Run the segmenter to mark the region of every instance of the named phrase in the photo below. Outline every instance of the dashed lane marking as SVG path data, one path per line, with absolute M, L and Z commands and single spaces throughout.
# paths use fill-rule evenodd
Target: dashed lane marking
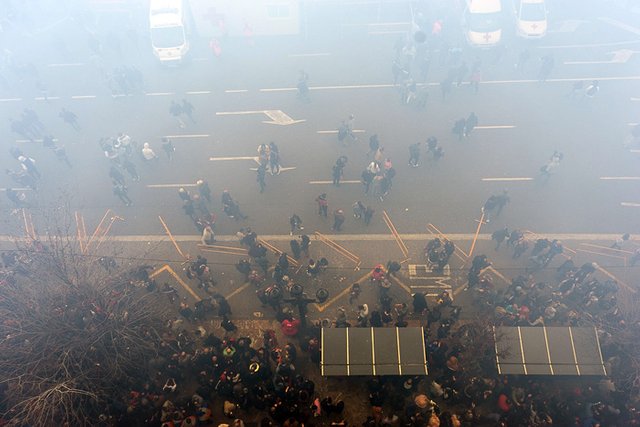
M 505 181 L 531 181 L 535 178 L 529 177 L 497 177 L 495 178 L 483 178 L 480 180 L 487 182 L 492 182 L 496 181 L 500 182 Z
M 332 184 L 333 182 L 334 181 L 327 180 L 325 181 L 309 181 L 309 184 L 321 185 L 326 184 Z M 362 182 L 359 180 L 342 180 L 341 179 L 340 184 L 358 184 Z
M 44 101 L 57 100 L 62 99 L 59 97 L 35 97 L 34 100 L 39 101 Z
M 324 57 L 332 55 L 329 53 L 304 53 L 302 54 L 289 54 L 288 57 Z
M 630 207 L 640 207 L 640 203 L 634 202 L 621 202 L 620 204 L 621 206 Z
M 54 63 L 52 64 L 47 64 L 47 67 L 55 68 L 56 67 L 72 67 L 83 66 L 86 64 L 84 63 Z
M 567 45 L 545 46 L 540 46 L 539 49 L 558 49 L 579 48 L 583 48 L 616 46 L 634 44 L 639 44 L 640 40 L 626 40 L 628 41 L 610 42 L 606 43 L 584 44 Z
M 478 126 L 474 127 L 474 131 L 476 129 L 509 129 L 516 128 L 516 126 L 514 125 L 488 125 L 486 126 Z
M 212 161 L 222 161 L 241 160 L 253 160 L 257 162 L 258 162 L 258 157 L 256 156 L 237 156 L 235 157 L 210 157 L 209 160 Z
M 151 184 L 147 185 L 147 188 L 171 188 L 190 187 L 194 187 L 198 184 L 189 183 L 191 184 Z
M 175 93 L 173 92 L 151 92 L 149 93 L 145 93 L 146 96 L 166 96 L 175 95 Z
M 42 143 L 43 141 L 43 139 L 36 139 L 32 140 L 24 139 L 19 139 L 14 141 L 17 143 L 27 143 L 31 142 L 38 143 Z M 58 142 L 60 140 L 56 138 L 53 139 L 54 142 Z
M 617 180 L 621 181 L 634 180 L 640 180 L 640 176 L 632 177 L 634 176 L 622 176 L 618 177 L 600 177 L 600 180 Z
M 236 89 L 234 90 L 225 90 L 225 93 L 244 93 L 249 91 L 246 89 Z
M 78 95 L 74 96 L 71 96 L 71 99 L 92 99 L 96 98 L 96 95 Z
M 210 91 L 187 91 L 186 94 L 194 95 L 203 94 L 208 94 L 213 93 Z
M 319 134 L 337 134 L 338 132 L 338 130 L 320 130 L 316 132 Z M 364 133 L 367 131 L 363 130 L 354 130 L 351 132 L 356 133 Z
M 182 135 L 166 135 L 163 137 L 168 138 L 176 139 L 183 138 L 204 138 L 212 136 L 209 134 L 190 134 L 186 135 L 184 134 Z
M 33 190 L 31 188 L 19 187 L 10 187 L 12 190 L 17 191 L 29 191 Z M 8 188 L 0 188 L 0 191 L 7 191 Z
M 0 99 L 0 102 L 9 102 L 22 101 L 22 98 L 2 98 L 4 99 Z
M 631 97 L 630 100 L 634 102 L 636 102 L 640 101 L 640 98 L 636 97 Z

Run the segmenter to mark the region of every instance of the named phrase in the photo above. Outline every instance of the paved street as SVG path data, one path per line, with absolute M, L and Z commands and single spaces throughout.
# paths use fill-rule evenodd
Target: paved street
M 470 245 L 486 198 L 507 189 L 511 200 L 499 217 L 480 227 L 481 241 L 499 227 L 522 228 L 544 235 L 572 234 L 590 241 L 640 231 L 637 220 L 640 147 L 625 146 L 632 124 L 640 121 L 640 28 L 617 7 L 579 11 L 552 3 L 549 36 L 539 41 L 523 41 L 508 33 L 504 49 L 487 51 L 472 49 L 465 45 L 455 19 L 451 19 L 454 44 L 462 48 L 462 59 L 469 64 L 480 60 L 482 77 L 477 95 L 465 80 L 442 102 L 439 85 L 451 67 L 434 59 L 423 87 L 430 93 L 424 110 L 402 104 L 390 70 L 396 41 L 408 27 L 412 10 L 399 5 L 385 5 L 382 11 L 354 7 L 354 12 L 328 34 L 319 34 L 324 10 L 311 11 L 305 36 L 256 38 L 254 46 L 241 39 L 226 40 L 221 57 L 214 57 L 202 39 L 189 63 L 177 69 L 158 66 L 143 35 L 136 46 L 124 43 L 122 55 L 106 48 L 99 62 L 87 47 L 84 25 L 61 14 L 30 23 L 32 50 L 13 51 L 14 62 L 35 64 L 38 76 L 1 70 L 7 84 L 0 87 L 0 113 L 8 124 L 0 128 L 4 147 L 0 167 L 17 170 L 20 164 L 7 153 L 14 146 L 34 158 L 43 177 L 37 192 L 26 189 L 35 232 L 44 234 L 46 213 L 68 201 L 72 211 L 82 215 L 89 231 L 96 227 L 107 210 L 117 217 L 107 233 L 127 240 L 166 239 L 160 215 L 175 238 L 190 240 L 189 254 L 197 253 L 198 232 L 182 210 L 178 187 L 194 191 L 195 180 L 207 179 L 213 191 L 216 232 L 221 241 L 230 240 L 240 227 L 250 226 L 260 234 L 276 236 L 282 249 L 288 249 L 289 216 L 295 212 L 302 218 L 307 233 L 331 234 L 332 219 L 319 217 L 314 199 L 321 193 L 328 194 L 329 210 L 344 208 L 347 218 L 343 232 L 353 236 L 347 244 L 366 246 L 368 263 L 402 258 L 402 254 L 375 256 L 367 236 L 391 236 L 381 214 L 385 210 L 400 235 L 428 234 L 429 222 L 450 233 L 465 234 Z M 161 159 L 147 164 L 136 152 L 133 158 L 142 180 L 126 180 L 133 206 L 127 208 L 112 194 L 109 165 L 97 141 L 126 132 L 139 146 L 148 141 Z M 397 172 L 391 191 L 383 201 L 363 193 L 360 175 L 372 158 L 367 156 L 369 136 L 377 134 Z M 72 168 L 57 160 L 40 138 L 32 142 L 12 133 L 8 121 L 27 107 L 35 110 L 49 133 L 66 149 Z M 134 65 L 144 73 L 144 91 L 128 96 L 113 95 L 99 74 L 121 65 Z M 277 142 L 284 169 L 280 175 L 266 177 L 266 190 L 260 194 L 255 171 L 259 143 Z M 428 159 L 424 143 L 420 168 L 408 167 L 408 145 L 435 135 L 446 153 L 437 163 Z M 23 235 L 25 220 L 4 196 L 0 202 L 6 219 L 0 226 L 2 235 Z M 170 101 L 184 99 L 195 105 L 194 121 L 181 128 L 169 114 Z M 220 194 L 228 188 L 249 218 L 238 222 L 222 213 Z M 450 132 L 455 121 L 474 111 L 480 120 L 476 129 L 462 141 Z M 337 141 L 338 125 L 354 113 L 356 140 L 343 147 Z M 357 199 L 376 210 L 369 227 L 351 217 L 351 206 Z M 574 82 L 599 80 L 601 89 L 595 97 L 570 96 Z M 295 85 L 301 68 L 310 75 L 310 103 L 297 99 Z M 331 185 L 331 167 L 340 155 L 348 158 L 341 187 Z M 553 53 L 556 63 L 546 83 L 537 80 L 541 56 Z M 540 176 L 540 169 L 555 151 L 564 153 L 562 162 L 547 180 Z M 80 129 L 75 131 L 57 116 L 63 106 L 78 115 Z M 169 137 L 177 149 L 170 161 L 161 148 L 161 137 Z M 515 68 L 520 53 L 527 48 L 531 56 L 521 71 Z M 4 40 L 6 50 L 19 34 L 9 27 Z M 0 181 L 1 188 L 18 186 L 3 174 Z M 344 273 L 349 283 L 367 271 Z M 425 240 L 415 239 L 413 252 L 419 254 Z M 174 259 L 168 246 L 159 258 Z M 36 88 L 37 81 L 45 84 L 46 92 Z

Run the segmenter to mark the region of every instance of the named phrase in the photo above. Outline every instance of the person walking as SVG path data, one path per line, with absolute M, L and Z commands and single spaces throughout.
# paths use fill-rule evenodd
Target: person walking
M 342 164 L 337 162 L 333 167 L 332 169 L 332 173 L 333 185 L 337 187 L 341 186 L 340 185 L 340 181 L 343 175 L 343 168 L 344 166 Z
M 148 142 L 145 142 L 141 151 L 143 157 L 145 161 L 149 162 L 155 160 L 156 162 L 159 158 L 158 157 Z
M 464 137 L 468 137 L 472 130 L 476 127 L 478 123 L 478 119 L 474 112 L 471 112 L 467 118 L 465 124 L 463 132 L 464 136 Z
M 415 143 L 409 146 L 409 155 L 410 155 L 408 163 L 410 167 L 418 167 L 419 165 L 420 151 L 420 142 Z
M 129 198 L 128 193 L 127 187 L 114 181 L 113 182 L 113 192 L 126 206 L 130 206 L 133 204 L 131 199 Z
M 272 140 L 269 144 L 269 167 L 271 175 L 279 175 L 281 166 L 280 163 L 280 158 L 279 149 L 275 143 Z
M 59 117 L 66 123 L 73 127 L 74 130 L 78 131 L 81 129 L 80 128 L 76 114 L 64 108 L 63 107 L 60 113 L 59 112 Z
M 501 245 L 509 235 L 510 233 L 507 227 L 502 228 L 504 229 L 500 229 L 493 232 L 491 238 L 496 241 L 496 245 L 495 250 L 498 251 Z
M 375 154 L 380 146 L 379 139 L 377 134 L 375 134 L 369 137 L 369 151 L 366 156 L 370 156 L 374 154 Z
M 41 175 L 35 164 L 35 159 L 22 155 L 17 158 L 21 164 L 21 168 L 32 177 L 35 179 L 40 179 Z
M 367 206 L 364 213 L 364 217 L 363 215 L 365 225 L 369 225 L 375 211 L 371 206 Z
M 178 193 L 179 197 L 184 201 L 188 201 L 192 200 L 191 194 L 184 188 L 182 186 L 180 189 L 179 187 Z
M 303 70 L 299 70 L 299 77 L 297 85 L 298 95 L 298 99 L 306 103 L 310 102 L 309 89 L 308 83 L 309 79 L 309 75 Z
M 353 214 L 354 218 L 359 219 L 363 218 L 364 212 L 365 214 L 366 209 L 365 205 L 360 201 L 357 201 L 352 205 L 353 209 Z
M 182 113 L 183 113 L 181 105 L 174 101 L 171 101 L 171 104 L 169 110 L 170 114 L 176 119 L 180 128 L 185 128 L 185 124 L 181 117 Z
M 162 143 L 162 148 L 165 153 L 166 153 L 168 160 L 172 160 L 174 154 L 176 150 L 174 145 L 173 145 L 172 141 L 165 137 L 163 137 L 161 141 Z
M 260 193 L 263 193 L 266 187 L 265 177 L 266 175 L 266 166 L 262 163 L 257 169 L 257 176 L 256 180 L 258 183 L 260 187 Z
M 126 159 L 125 159 L 122 164 L 123 169 L 126 170 L 128 174 L 129 174 L 133 181 L 140 181 L 140 177 L 138 174 L 136 166 L 130 160 Z
M 196 122 L 193 116 L 194 110 L 194 106 L 185 99 L 182 99 L 182 103 L 181 107 L 182 111 L 190 120 L 194 125 Z
M 458 136 L 458 139 L 461 140 L 463 139 L 466 126 L 466 120 L 463 116 L 463 118 L 458 119 L 454 124 L 452 131 L 453 134 Z
M 328 215 L 328 207 L 327 194 L 325 193 L 320 194 L 315 200 L 317 202 L 318 206 L 318 215 L 324 216 L 326 218 Z
M 298 230 L 303 230 L 304 228 L 302 225 L 302 221 L 300 217 L 296 214 L 294 213 L 289 219 L 291 229 L 290 230 L 290 235 L 291 235 Z
M 332 230 L 337 232 L 341 231 L 342 226 L 345 220 L 344 210 L 340 209 L 336 209 L 334 212 L 334 223 L 332 227 Z
M 211 191 L 209 186 L 207 182 L 201 179 L 197 181 L 196 182 L 196 186 L 200 195 L 203 199 L 207 200 L 208 203 L 212 203 Z
M 201 241 L 202 245 L 211 245 L 216 241 L 214 232 L 211 226 L 210 225 L 206 225 L 203 230 Z

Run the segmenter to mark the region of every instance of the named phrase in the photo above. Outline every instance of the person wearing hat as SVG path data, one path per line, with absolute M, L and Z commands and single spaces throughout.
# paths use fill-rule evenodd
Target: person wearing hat
M 196 186 L 200 195 L 203 199 L 206 199 L 208 203 L 212 203 L 211 190 L 207 182 L 202 179 L 200 179 L 196 181 Z

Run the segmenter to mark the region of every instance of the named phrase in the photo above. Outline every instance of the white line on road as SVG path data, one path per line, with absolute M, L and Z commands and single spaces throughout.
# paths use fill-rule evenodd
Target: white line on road
M 0 99 L 0 102 L 9 102 L 18 101 L 22 101 L 22 98 L 3 98 L 5 99 Z
M 514 125 L 490 125 L 486 126 L 477 126 L 473 128 L 475 129 L 509 129 L 516 128 L 516 126 Z
M 94 95 L 78 95 L 76 96 L 71 96 L 71 99 L 92 99 L 97 97 Z
M 149 188 L 171 188 L 190 187 L 194 187 L 197 185 L 195 184 L 151 184 L 146 186 Z
M 562 63 L 565 65 L 583 65 L 602 64 L 611 64 L 616 62 L 614 62 L 609 60 L 607 61 L 566 61 Z
M 181 138 L 203 138 L 210 137 L 210 135 L 208 134 L 192 134 L 190 135 L 166 135 L 163 137 L 168 138 L 174 138 L 172 139 Z
M 630 149 L 629 151 L 632 153 L 640 153 L 640 149 Z
M 187 91 L 186 94 L 194 95 L 199 94 L 209 94 L 212 92 L 210 91 Z
M 31 188 L 17 187 L 8 187 L 15 191 L 31 191 Z M 0 191 L 7 191 L 8 188 L 0 188 Z
M 264 88 L 266 89 L 261 89 L 258 91 L 263 92 L 278 92 L 293 91 L 297 91 L 297 88 Z
M 633 101 L 640 101 L 640 98 L 636 97 L 631 97 L 630 100 Z
M 39 101 L 59 100 L 61 98 L 59 97 L 35 97 L 34 100 Z
M 405 34 L 408 32 L 405 30 L 396 30 L 394 31 L 369 31 L 368 34 L 373 35 L 378 35 L 397 34 Z
M 79 66 L 83 66 L 86 64 L 82 63 L 56 63 L 52 64 L 47 64 L 47 67 L 68 67 Z
M 494 178 L 483 178 L 480 180 L 489 182 L 498 181 L 500 182 L 505 181 L 531 181 L 535 178 L 529 177 L 498 177 Z
M 324 57 L 332 55 L 329 53 L 307 53 L 305 54 L 290 54 L 287 56 L 292 57 Z
M 640 123 L 628 123 L 628 126 L 635 126 L 639 124 L 640 124 Z
M 14 141 L 17 143 L 24 143 L 33 142 L 42 143 L 43 141 L 43 139 L 36 139 L 32 140 L 24 139 L 19 139 Z M 60 141 L 56 138 L 53 139 L 54 143 Z
M 337 134 L 338 132 L 338 130 L 321 130 L 316 132 L 319 134 Z M 355 129 L 351 132 L 356 133 L 364 133 L 367 131 L 363 130 L 357 130 Z
M 217 112 L 214 114 L 219 115 L 239 115 L 258 114 L 264 114 L 264 110 L 261 110 L 257 111 L 245 111 L 225 112 Z
M 332 181 L 327 180 L 325 181 L 309 181 L 309 184 L 313 184 L 316 185 L 321 184 L 319 185 L 327 184 L 331 184 L 334 182 Z M 341 179 L 340 184 L 357 184 L 362 182 L 359 180 L 342 180 Z
M 235 90 L 225 90 L 225 93 L 241 93 L 248 92 L 248 90 L 246 89 L 237 89 Z
M 600 180 L 640 180 L 640 176 L 638 177 L 626 176 L 622 176 L 620 177 L 600 177 Z
M 611 18 L 605 17 L 601 17 L 597 19 L 614 26 L 630 32 L 637 35 L 640 35 L 640 28 L 635 27 L 619 21 Z
M 408 21 L 398 21 L 396 22 L 385 22 L 369 23 L 366 25 L 373 26 L 383 26 L 402 25 L 409 25 L 412 23 Z
M 627 40 L 629 41 L 611 42 L 606 43 L 584 44 L 567 45 L 547 46 L 541 46 L 538 48 L 545 49 L 556 49 L 579 48 L 600 47 L 615 46 L 633 44 L 639 44 L 640 40 Z
M 626 202 L 620 202 L 621 206 L 630 207 L 640 207 L 640 203 Z
M 150 93 L 145 93 L 146 96 L 166 96 L 173 95 L 176 93 L 170 92 L 152 92 Z
M 212 161 L 219 161 L 238 160 L 252 160 L 257 161 L 259 157 L 255 156 L 238 156 L 234 157 L 210 157 L 209 160 Z

